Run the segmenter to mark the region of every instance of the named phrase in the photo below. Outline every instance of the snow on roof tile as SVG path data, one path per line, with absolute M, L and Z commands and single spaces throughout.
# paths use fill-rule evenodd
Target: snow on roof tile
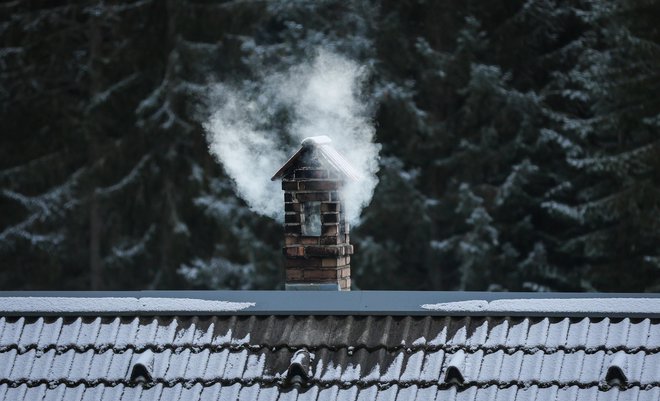
M 356 401 L 371 401 L 376 400 L 379 392 L 377 386 L 372 386 L 366 388 L 360 389 L 357 398 L 356 396 Z M 428 388 L 428 392 L 429 396 L 428 400 L 433 400 L 436 394 L 436 390 L 432 388 Z
M 532 382 L 538 379 L 540 370 L 542 366 L 545 354 L 543 351 L 539 350 L 532 353 L 526 354 L 522 360 L 521 367 L 518 379 L 524 382 Z

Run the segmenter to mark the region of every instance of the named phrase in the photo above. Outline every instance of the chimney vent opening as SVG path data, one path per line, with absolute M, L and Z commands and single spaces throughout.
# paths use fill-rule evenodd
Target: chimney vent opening
M 303 235 L 312 236 L 320 236 L 322 231 L 321 214 L 321 202 L 315 201 L 311 201 L 307 202 L 303 202 L 301 207 L 302 211 L 302 217 L 303 223 L 301 228 Z
M 606 383 L 611 386 L 623 386 L 627 384 L 628 379 L 624 371 L 627 364 L 625 353 L 619 351 L 613 358 L 607 370 L 605 378 Z
M 286 382 L 293 388 L 299 389 L 305 385 L 310 379 L 310 368 L 312 357 L 310 353 L 305 349 L 300 349 L 295 352 L 291 359 L 289 367 L 286 373 Z
M 445 374 L 445 382 L 454 385 L 460 385 L 464 383 L 465 379 L 463 375 L 462 370 L 465 364 L 465 355 L 464 351 L 460 350 L 453 355 L 448 364 Z
M 138 357 L 131 370 L 130 380 L 136 383 L 144 383 L 151 382 L 153 379 L 152 371 L 153 369 L 154 358 L 152 352 L 146 351 Z

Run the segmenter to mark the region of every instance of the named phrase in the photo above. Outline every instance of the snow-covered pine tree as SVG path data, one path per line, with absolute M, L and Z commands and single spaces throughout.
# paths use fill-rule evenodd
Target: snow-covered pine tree
M 274 288 L 279 280 L 279 253 L 276 246 L 265 246 L 261 238 L 272 239 L 279 231 L 276 223 L 243 213 L 246 209 L 228 189 L 228 180 L 208 152 L 202 128 L 197 120 L 203 109 L 199 102 L 209 81 L 221 74 L 237 75 L 236 67 L 223 58 L 240 59 L 235 43 L 224 37 L 230 33 L 240 35 L 257 21 L 259 9 L 250 4 L 198 4 L 194 2 L 144 1 L 118 3 L 101 1 L 51 7 L 41 3 L 9 3 L 1 11 L 11 16 L 4 25 L 2 61 L 5 67 L 0 70 L 3 88 L 2 119 L 9 135 L 2 135 L 1 197 L 3 208 L 0 225 L 0 253 L 9 269 L 0 270 L 0 283 L 7 288 L 89 289 L 200 288 Z M 214 211 L 231 206 L 236 210 L 218 214 Z M 203 273 L 190 274 L 193 265 Z
M 660 287 L 658 276 L 660 233 L 660 144 L 659 139 L 660 103 L 656 94 L 660 83 L 660 34 L 656 27 L 660 5 L 658 1 L 644 2 L 589 1 L 577 10 L 577 15 L 588 28 L 583 35 L 563 51 L 575 54 L 575 65 L 563 74 L 557 74 L 551 91 L 562 100 L 553 102 L 547 113 L 554 121 L 555 129 L 545 132 L 545 136 L 561 147 L 569 173 L 543 205 L 547 213 L 564 227 L 558 255 L 566 269 L 583 271 L 584 287 L 602 290 L 657 291 Z

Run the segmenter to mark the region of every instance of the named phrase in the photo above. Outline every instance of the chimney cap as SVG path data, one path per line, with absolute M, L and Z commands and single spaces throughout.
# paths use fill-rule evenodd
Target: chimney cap
M 306 138 L 301 143 L 301 147 L 275 174 L 271 179 L 274 181 L 283 177 L 300 163 L 304 163 L 303 159 L 303 155 L 308 154 L 313 150 L 315 150 L 314 154 L 317 159 L 327 166 L 335 170 L 345 178 L 354 181 L 359 181 L 363 178 L 360 172 L 353 167 L 344 157 L 335 150 L 331 143 L 331 139 L 326 136 L 315 136 Z

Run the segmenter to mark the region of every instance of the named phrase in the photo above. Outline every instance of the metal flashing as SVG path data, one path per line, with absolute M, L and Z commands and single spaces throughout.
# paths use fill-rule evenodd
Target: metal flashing
M 339 283 L 286 283 L 285 286 L 286 291 L 340 291 Z
M 506 316 L 660 318 L 660 294 L 532 293 L 456 292 L 378 291 L 210 291 L 129 291 L 89 292 L 83 291 L 67 292 L 49 291 L 17 292 L 0 292 L 0 315 L 11 316 L 55 316 L 78 315 L 108 316 L 165 315 L 368 315 L 413 316 Z

